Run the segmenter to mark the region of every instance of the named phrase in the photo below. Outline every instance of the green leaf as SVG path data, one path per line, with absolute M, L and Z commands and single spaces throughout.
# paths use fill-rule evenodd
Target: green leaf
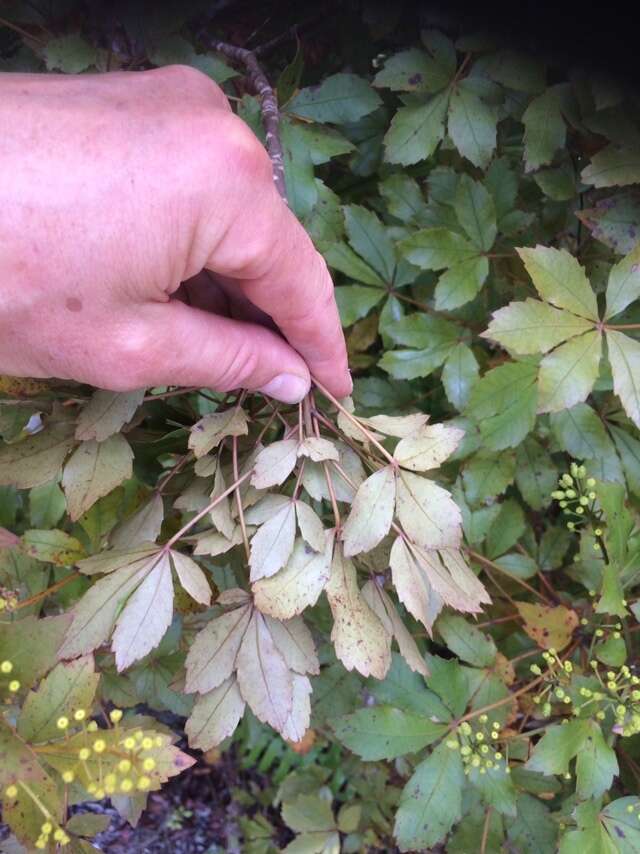
M 587 720 L 569 720 L 566 724 L 549 727 L 534 749 L 532 754 L 525 767 L 529 770 L 539 772 L 546 775 L 563 774 L 568 771 L 570 761 L 583 749 L 584 744 L 590 733 L 591 722 Z
M 524 140 L 525 146 L 525 163 L 527 172 L 537 169 L 542 165 L 550 163 L 556 151 L 565 145 L 566 133 L 566 127 L 562 112 L 562 101 L 568 84 L 562 84 L 550 88 L 545 92 L 532 100 L 524 113 L 522 118 L 525 128 Z
M 460 753 L 452 750 L 442 744 L 433 751 L 429 757 L 419 764 L 411 778 L 403 790 L 395 821 L 394 831 L 400 850 L 404 852 L 434 846 L 442 840 L 461 817 L 462 807 L 462 790 L 465 780 Z
M 487 533 L 486 546 L 488 558 L 493 559 L 503 554 L 515 545 L 524 532 L 526 524 L 524 514 L 520 504 L 509 498 L 500 505 L 499 513 L 493 521 Z
M 481 794 L 483 801 L 503 815 L 516 816 L 517 812 L 516 801 L 517 793 L 511 775 L 506 773 L 506 765 L 501 762 L 488 769 L 481 775 L 478 769 L 471 769 L 470 782 Z
M 72 619 L 69 614 L 62 614 L 57 616 L 40 618 L 31 615 L 11 622 L 0 623 L 0 648 L 3 658 L 11 661 L 13 665 L 12 674 L 26 687 L 30 687 L 49 670 L 55 665 L 59 648 Z
M 68 74 L 77 74 L 86 70 L 97 62 L 97 51 L 78 33 L 70 33 L 70 34 L 51 39 L 47 43 L 43 52 L 48 70 L 59 70 Z
M 65 495 L 69 516 L 74 521 L 78 519 L 100 498 L 108 494 L 132 475 L 133 453 L 128 443 L 121 434 L 114 434 L 101 443 L 94 440 L 82 442 L 77 448 L 65 465 L 62 478 L 62 485 Z
M 478 294 L 488 275 L 489 263 L 487 258 L 478 256 L 465 261 L 449 269 L 439 278 L 435 293 L 435 306 L 438 311 L 451 311 L 463 305 L 473 299 Z
M 491 195 L 481 183 L 472 179 L 466 175 L 460 175 L 453 203 L 455 212 L 460 224 L 476 249 L 487 252 L 492 248 L 497 232 L 495 206 Z
M 573 165 L 569 160 L 556 168 L 541 169 L 533 177 L 543 193 L 551 199 L 555 201 L 565 202 L 574 198 L 577 192 L 576 182 L 576 178 Z
M 379 191 L 386 202 L 389 213 L 397 219 L 405 223 L 419 221 L 426 203 L 417 181 L 405 173 L 396 173 L 386 177 L 379 185 Z
M 599 331 L 591 331 L 562 345 L 541 360 L 538 384 L 539 389 L 538 412 L 556 412 L 569 408 L 582 401 L 589 395 L 598 376 L 602 349 L 602 338 Z
M 433 722 L 423 715 L 412 714 L 390 706 L 378 706 L 370 709 L 361 709 L 351 715 L 334 720 L 332 725 L 338 739 L 350 750 L 366 761 L 392 759 L 417 751 L 439 739 L 447 732 L 447 725 Z
M 565 309 L 589 320 L 597 321 L 598 317 L 597 301 L 583 268 L 576 259 L 566 251 L 548 247 L 537 246 L 533 248 L 522 248 L 517 250 L 533 283 L 541 297 L 559 308 Z
M 613 471 L 619 467 L 614 446 L 601 419 L 591 407 L 584 403 L 579 403 L 571 408 L 551 414 L 549 422 L 553 435 L 561 448 L 576 459 L 589 461 L 586 465 L 593 474 L 593 468 L 591 461 L 599 461 L 605 470 Z
M 608 353 L 612 371 L 614 391 L 619 397 L 627 415 L 640 428 L 640 343 L 617 331 L 607 330 L 606 334 L 608 347 Z
M 555 488 L 558 477 L 558 471 L 550 455 L 534 437 L 527 437 L 523 443 L 518 446 L 516 453 L 516 485 L 525 500 L 533 510 L 540 510 L 549 505 L 551 501 L 551 493 Z
M 352 247 L 381 277 L 385 283 L 392 284 L 395 268 L 395 254 L 393 245 L 385 229 L 378 218 L 374 213 L 359 205 L 346 205 L 344 209 L 345 226 L 349 241 Z
M 516 846 L 516 850 L 522 854 L 555 854 L 556 848 L 557 826 L 550 816 L 549 810 L 540 800 L 526 793 L 518 796 L 517 801 L 517 813 L 516 818 L 507 822 L 507 832 L 509 840 Z
M 351 510 L 344 526 L 343 533 L 344 552 L 347 557 L 372 550 L 388 534 L 393 519 L 396 495 L 396 480 L 393 466 L 386 466 L 374 473 L 361 484 L 356 493 Z
M 463 482 L 466 496 L 470 504 L 474 505 L 500 494 L 513 482 L 516 467 L 514 454 L 504 453 L 497 455 L 484 451 L 476 454 L 465 466 L 463 472 Z
M 638 496 L 640 495 L 640 442 L 628 432 L 616 426 L 611 424 L 609 428 L 622 463 L 627 483 L 631 492 Z
M 384 283 L 383 279 L 345 243 L 339 242 L 329 247 L 324 253 L 326 262 L 330 267 L 343 273 L 356 281 L 382 288 Z
M 490 667 L 494 662 L 497 650 L 493 639 L 486 635 L 462 617 L 457 615 L 447 614 L 438 619 L 436 627 L 448 648 L 461 659 L 477 667 Z
M 612 144 L 593 155 L 589 165 L 582 170 L 581 177 L 584 183 L 592 185 L 597 188 L 616 186 L 623 186 L 640 182 L 640 153 L 636 147 L 630 148 L 620 148 Z
M 545 72 L 543 62 L 524 52 L 507 49 L 503 49 L 493 53 L 489 53 L 476 63 L 475 70 L 479 72 L 481 71 L 492 79 L 506 87 L 521 92 L 537 94 L 545 88 Z
M 449 84 L 450 76 L 447 70 L 421 49 L 412 48 L 395 54 L 386 60 L 384 68 L 378 72 L 373 82 L 375 86 L 397 91 L 436 93 Z
M 609 276 L 606 293 L 607 306 L 605 316 L 606 320 L 620 313 L 629 305 L 640 297 L 640 243 L 632 251 L 611 269 Z
M 448 399 L 455 408 L 460 411 L 464 409 L 468 403 L 471 392 L 477 381 L 479 373 L 479 365 L 471 349 L 467 344 L 459 343 L 452 350 L 445 361 L 442 373 L 442 382 Z
M 607 198 L 599 200 L 593 208 L 576 211 L 576 215 L 589 230 L 593 237 L 619 254 L 625 255 L 634 249 L 640 235 L 640 196 L 634 191 L 615 194 Z
M 434 692 L 427 689 L 423 678 L 417 673 L 412 671 L 400 654 L 393 652 L 391 667 L 383 680 L 370 680 L 369 690 L 379 703 L 391 705 L 404 711 L 428 717 L 435 721 L 448 722 L 451 718 L 451 713 Z
M 149 59 L 155 66 L 163 66 L 177 64 L 183 64 L 192 66 L 206 74 L 219 84 L 237 75 L 237 73 L 219 57 L 203 54 L 196 54 L 193 45 L 186 39 L 176 34 L 161 37 L 149 53 Z
M 287 825 L 297 832 L 318 832 L 332 829 L 335 824 L 330 802 L 326 799 L 317 795 L 300 794 L 294 801 L 285 801 L 282 806 L 282 816 Z M 326 850 L 322 847 L 321 851 Z
M 448 132 L 461 155 L 483 170 L 488 166 L 496 146 L 497 111 L 495 107 L 485 104 L 470 87 L 467 80 L 462 80 L 454 90 L 451 99 L 448 120 Z
M 66 504 L 64 496 L 56 480 L 31 489 L 29 496 L 30 522 L 35 528 L 53 528 L 59 523 L 66 510 Z
M 45 484 L 55 479 L 69 451 L 73 445 L 73 425 L 65 422 L 52 425 L 40 433 L 13 444 L 0 446 L 0 485 L 12 485 L 20 489 L 28 489 Z
M 493 313 L 492 320 L 487 330 L 480 336 L 496 341 L 511 352 L 520 355 L 548 352 L 567 339 L 581 334 L 593 327 L 593 323 L 568 311 L 557 309 L 546 303 L 529 298 L 522 302 L 513 302 Z
M 22 738 L 31 743 L 41 743 L 64 738 L 64 731 L 57 727 L 57 722 L 60 717 L 65 717 L 72 723 L 74 712 L 81 709 L 86 712 L 91 709 L 100 676 L 95 671 L 93 657 L 89 656 L 66 663 L 59 663 L 40 684 L 37 690 L 29 693 L 20 713 L 17 724 L 17 731 Z
M 456 345 L 458 333 L 456 327 L 447 321 L 426 314 L 414 314 L 389 324 L 386 331 L 390 338 L 397 344 L 421 348 L 416 350 L 407 350 L 387 351 L 380 361 L 379 366 L 398 379 L 411 379 L 421 376 L 426 376 L 442 364 Z
M 635 854 L 640 848 L 640 825 L 638 821 L 637 814 L 640 803 L 638 797 L 625 797 L 614 800 L 604 807 L 600 814 L 602 822 L 607 830 L 619 854 Z
M 70 566 L 85 557 L 85 551 L 80 542 L 75 538 L 60 530 L 44 529 L 46 530 L 28 530 L 23 536 L 22 540 L 24 549 L 28 555 L 40 561 L 53 563 L 60 566 Z
M 538 397 L 535 366 L 524 362 L 511 362 L 497 367 L 487 373 L 475 385 L 471 393 L 465 413 L 478 423 L 483 442 L 488 449 L 499 450 L 517 446 L 534 427 Z
M 461 264 L 463 262 L 478 257 L 478 250 L 466 239 L 460 235 L 445 228 L 438 227 L 419 230 L 399 244 L 400 251 L 409 262 L 423 269 L 430 270 L 439 270 Z
M 426 659 L 430 672 L 426 680 L 429 688 L 438 695 L 454 717 L 460 717 L 466 708 L 471 694 L 468 676 L 468 670 L 464 669 L 456 659 L 444 659 L 434 655 L 427 655 Z
M 600 798 L 611 786 L 614 777 L 619 771 L 618 764 L 614 750 L 606 743 L 599 723 L 593 720 L 588 721 L 584 740 L 578 753 L 576 765 L 576 794 L 579 799 Z
M 320 85 L 302 89 L 287 106 L 288 112 L 317 122 L 339 124 L 354 122 L 378 108 L 382 102 L 379 96 L 366 80 L 354 74 L 340 73 L 326 78 Z
M 413 164 L 430 157 L 444 137 L 444 125 L 450 94 L 446 91 L 435 96 L 424 105 L 402 107 L 397 111 L 384 138 L 385 158 L 388 162 L 404 165 Z

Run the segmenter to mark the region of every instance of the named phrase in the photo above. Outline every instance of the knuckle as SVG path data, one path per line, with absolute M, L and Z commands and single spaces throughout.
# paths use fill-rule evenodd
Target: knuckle
M 243 120 L 230 112 L 222 118 L 222 127 L 218 120 L 218 132 L 224 145 L 224 156 L 235 173 L 231 176 L 235 182 L 239 176 L 250 184 L 258 182 L 272 183 L 272 169 L 270 160 L 266 151 L 259 140 Z
M 186 94 L 192 97 L 198 95 L 208 99 L 213 96 L 218 103 L 226 99 L 220 87 L 204 73 L 190 65 L 175 63 L 142 73 L 149 75 L 149 79 L 162 88 L 171 87 L 181 94 Z
M 255 347 L 246 339 L 240 339 L 227 354 L 225 362 L 221 369 L 216 383 L 220 391 L 227 391 L 241 387 L 246 387 L 251 384 L 251 379 L 259 368 L 259 357 Z

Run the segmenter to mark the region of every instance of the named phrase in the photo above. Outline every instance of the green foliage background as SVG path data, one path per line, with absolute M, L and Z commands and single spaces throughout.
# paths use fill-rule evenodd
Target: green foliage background
M 640 852 L 640 680 L 638 671 L 640 443 L 640 116 L 637 94 L 605 76 L 516 53 L 487 34 L 430 29 L 408 32 L 401 15 L 367 3 L 347 14 L 343 42 L 303 35 L 264 55 L 264 68 L 277 87 L 289 200 L 333 272 L 355 380 L 353 403 L 366 433 L 324 399 L 318 407 L 369 464 L 381 447 L 408 470 L 423 472 L 451 492 L 459 510 L 442 523 L 445 531 L 463 530 L 462 552 L 492 599 L 487 605 L 469 573 L 447 599 L 433 579 L 390 556 L 388 511 L 367 495 L 354 503 L 344 542 L 357 542 L 358 513 L 381 534 L 354 550 L 354 615 L 366 600 L 386 627 L 391 609 L 412 640 L 393 624 L 398 647 L 383 665 L 355 654 L 355 641 L 336 640 L 336 585 L 304 611 L 305 668 L 290 671 L 313 684 L 310 726 L 286 741 L 261 722 L 278 716 L 238 692 L 230 670 L 223 679 L 234 710 L 221 709 L 220 684 L 189 669 L 196 634 L 245 609 L 250 576 L 240 534 L 221 514 L 197 524 L 184 539 L 171 539 L 226 486 L 211 450 L 238 448 L 249 469 L 263 401 L 244 400 L 247 424 L 220 394 L 157 389 L 107 397 L 86 388 L 0 377 L 0 659 L 7 663 L 0 675 L 0 772 L 4 819 L 21 845 L 88 851 L 99 827 L 67 816 L 66 805 L 111 795 L 117 810 L 135 823 L 151 789 L 191 762 L 167 727 L 142 714 L 141 705 L 185 719 L 191 748 L 228 748 L 273 774 L 273 788 L 262 795 L 237 792 L 240 801 L 276 805 L 295 837 L 287 851 L 430 850 L 441 842 L 447 852 Z M 48 17 L 16 2 L 0 18 L 0 69 L 79 73 L 186 63 L 213 77 L 234 98 L 239 114 L 262 137 L 259 103 L 245 88 L 241 70 L 205 50 L 199 29 L 204 4 L 141 21 L 133 12 L 108 25 L 71 3 Z M 175 575 L 175 614 L 153 649 L 108 642 L 114 624 L 140 593 L 99 594 L 112 622 L 93 633 L 75 630 L 88 592 L 127 582 L 171 540 L 183 549 L 151 565 L 166 591 Z M 126 738 L 141 740 L 131 755 L 154 760 L 148 785 L 124 791 L 118 766 Z M 273 825 L 260 813 L 243 822 L 243 851 L 277 851 Z M 303 483 L 317 519 L 330 526 L 331 503 L 308 475 Z M 82 453 L 108 472 L 85 480 Z M 265 523 L 245 489 L 249 526 Z M 265 444 L 283 440 L 276 420 L 263 435 Z M 407 427 L 414 413 L 429 413 L 431 426 Z M 80 708 L 100 724 L 98 734 L 73 714 Z M 450 508 L 441 492 L 430 494 L 430 507 Z M 216 37 L 239 35 L 224 17 Z M 108 727 L 102 709 L 124 709 Z M 338 499 L 346 519 L 353 490 Z M 379 588 L 390 605 L 371 605 Z M 76 757 L 85 746 L 92 756 L 83 766 Z M 392 429 L 375 417 L 400 416 Z M 437 439 L 451 444 L 446 453 L 433 451 Z M 352 29 L 368 37 L 348 42 Z

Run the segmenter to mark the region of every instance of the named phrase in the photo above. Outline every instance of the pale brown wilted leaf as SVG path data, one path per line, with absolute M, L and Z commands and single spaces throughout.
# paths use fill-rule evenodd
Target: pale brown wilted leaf
M 430 633 L 443 604 L 441 597 L 433 587 L 423 566 L 419 565 L 403 539 L 399 536 L 394 542 L 391 553 L 390 562 L 393 583 L 400 600 L 415 619 L 420 621 Z
M 234 407 L 222 412 L 216 412 L 205 416 L 192 426 L 188 442 L 188 446 L 194 453 L 196 457 L 200 458 L 219 445 L 223 438 L 230 436 L 239 436 L 248 434 L 248 423 L 244 411 L 239 407 Z
M 413 542 L 425 549 L 456 547 L 460 545 L 462 532 L 461 523 L 461 514 L 450 493 L 427 478 L 402 470 L 397 479 L 397 493 L 396 512 L 402 526 Z
M 280 732 L 284 729 L 292 709 L 293 695 L 292 676 L 282 655 L 275 644 L 262 614 L 254 610 L 237 655 L 237 677 L 241 695 L 258 719 L 270 725 Z
M 213 484 L 213 477 L 196 477 L 178 497 L 173 503 L 175 509 L 191 512 L 197 512 L 203 509 L 210 503 L 210 494 Z
M 311 714 L 311 706 L 310 699 L 312 691 L 310 680 L 305 676 L 293 672 L 291 676 L 292 684 L 292 706 L 281 732 L 282 737 L 294 742 L 300 741 L 309 727 Z
M 225 553 L 235 546 L 243 542 L 241 527 L 237 524 L 233 530 L 231 540 L 216 530 L 211 529 L 203 532 L 195 537 L 195 545 L 194 554 L 214 556 Z
M 127 601 L 125 606 L 117 620 L 112 642 L 112 649 L 115 654 L 116 665 L 119 672 L 145 656 L 159 644 L 170 625 L 173 617 L 173 588 L 169 556 L 166 552 L 161 552 L 141 583 Z
M 185 729 L 191 747 L 196 749 L 207 750 L 219 744 L 226 738 L 233 733 L 244 713 L 245 703 L 240 693 L 235 676 L 230 676 L 221 685 L 197 698 L 190 716 L 185 725 Z
M 320 672 L 319 664 L 312 636 L 301 617 L 297 616 L 290 620 L 282 621 L 265 616 L 265 621 L 274 642 L 283 656 L 289 669 L 301 674 L 310 673 L 316 675 Z
M 391 660 L 390 646 L 391 638 L 381 622 L 362 597 L 358 588 L 356 572 L 353 562 L 344 556 L 338 543 L 335 548 L 331 569 L 331 574 L 326 590 L 334 621 L 331 637 L 337 655 L 348 670 L 356 669 L 364 676 L 374 676 L 379 679 L 383 679 L 389 668 Z
M 339 464 L 354 485 L 355 489 L 328 463 L 327 470 L 337 500 L 350 503 L 353 499 L 356 489 L 365 480 L 365 472 L 359 456 L 346 444 L 336 441 L 335 445 L 338 449 L 340 459 Z M 307 461 L 305 467 L 302 478 L 303 486 L 313 500 L 329 500 L 329 494 L 327 486 L 324 465 Z
M 103 441 L 112 435 L 118 433 L 125 424 L 131 420 L 138 407 L 142 403 L 145 393 L 145 389 L 128 392 L 113 392 L 99 389 L 94 392 L 91 399 L 83 408 L 78 416 L 75 434 L 76 439 L 85 441 L 90 440 Z
M 208 606 L 211 601 L 211 588 L 204 572 L 199 565 L 189 557 L 179 552 L 172 550 L 170 554 L 173 566 L 176 573 L 182 586 L 196 602 Z
M 429 675 L 429 670 L 420 652 L 414 639 L 403 622 L 394 604 L 383 588 L 370 579 L 363 587 L 361 593 L 367 603 L 382 622 L 387 632 L 395 637 L 400 653 L 410 668 L 424 676 Z
M 317 553 L 323 551 L 325 546 L 325 531 L 322 522 L 316 513 L 304 502 L 300 500 L 295 502 L 298 526 L 302 537 Z
M 100 443 L 94 440 L 82 442 L 76 449 L 64 467 L 62 483 L 70 518 L 75 521 L 99 499 L 109 493 L 132 475 L 133 452 L 125 438 L 117 433 Z
M 159 552 L 159 546 L 153 543 L 141 543 L 134 546 L 118 549 L 112 549 L 104 551 L 78 562 L 77 567 L 84 575 L 93 575 L 111 573 L 117 570 L 137 564 L 141 567 L 146 560 Z
M 221 499 L 218 503 L 210 512 L 210 516 L 213 526 L 228 539 L 232 539 L 235 525 L 232 517 L 231 510 L 230 497 L 226 497 Z M 219 460 L 216 467 L 213 488 L 210 494 L 210 500 L 207 504 L 218 498 L 226 491 L 227 487 Z
M 262 612 L 275 618 L 285 620 L 290 618 L 316 603 L 330 576 L 331 558 L 335 531 L 325 531 L 325 549 L 318 554 L 301 539 L 296 540 L 293 552 L 285 567 L 273 576 L 256 582 L 252 588 L 256 607 Z
M 271 519 L 260 526 L 251 539 L 251 548 L 249 562 L 251 571 L 249 579 L 253 582 L 273 575 L 285 565 L 291 554 L 294 544 L 296 523 L 295 518 L 295 504 L 290 499 Z
M 326 460 L 333 460 L 338 461 L 339 457 L 339 453 L 334 443 L 326 439 L 318 437 L 306 437 L 300 444 L 298 450 L 298 455 L 307 457 L 316 462 L 320 462 Z
M 267 493 L 255 504 L 244 513 L 246 523 L 250 525 L 260 526 L 269 520 L 292 501 L 289 496 L 276 493 Z
M 396 479 L 393 467 L 386 466 L 373 474 L 362 483 L 355 496 L 350 513 L 343 530 L 344 553 L 347 557 L 371 550 L 388 534 L 393 518 L 396 494 Z
M 186 658 L 186 677 L 185 690 L 190 693 L 195 692 L 206 693 L 217 687 L 233 673 L 239 648 L 250 620 L 252 611 L 250 604 L 245 604 L 210 621 L 196 636 Z
M 361 419 L 366 425 L 387 435 L 402 439 L 410 436 L 423 428 L 429 419 L 429 415 L 422 413 L 415 413 L 410 415 L 398 416 L 378 415 L 368 418 Z
M 110 536 L 111 545 L 115 548 L 127 548 L 142 543 L 155 541 L 159 535 L 164 517 L 164 509 L 162 497 L 155 492 L 152 497 L 147 501 L 133 514 L 115 527 Z
M 56 477 L 65 458 L 73 445 L 73 425 L 68 423 L 52 424 L 45 430 L 20 442 L 0 445 L 0 485 L 9 485 L 21 489 L 33 488 L 47 483 Z
M 454 452 L 464 437 L 464 430 L 457 427 L 440 424 L 425 425 L 416 433 L 401 440 L 395 448 L 394 457 L 402 467 L 414 471 L 425 471 L 436 468 Z
M 288 439 L 275 442 L 260 451 L 255 458 L 254 472 L 251 478 L 251 484 L 258 489 L 263 489 L 283 483 L 293 470 L 297 460 L 298 441 L 294 439 Z

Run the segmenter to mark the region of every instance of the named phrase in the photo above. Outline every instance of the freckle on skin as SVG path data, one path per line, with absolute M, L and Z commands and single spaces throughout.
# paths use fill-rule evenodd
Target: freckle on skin
M 82 310 L 82 302 L 79 298 L 71 297 L 65 301 L 65 305 L 68 310 L 72 312 L 78 312 Z

